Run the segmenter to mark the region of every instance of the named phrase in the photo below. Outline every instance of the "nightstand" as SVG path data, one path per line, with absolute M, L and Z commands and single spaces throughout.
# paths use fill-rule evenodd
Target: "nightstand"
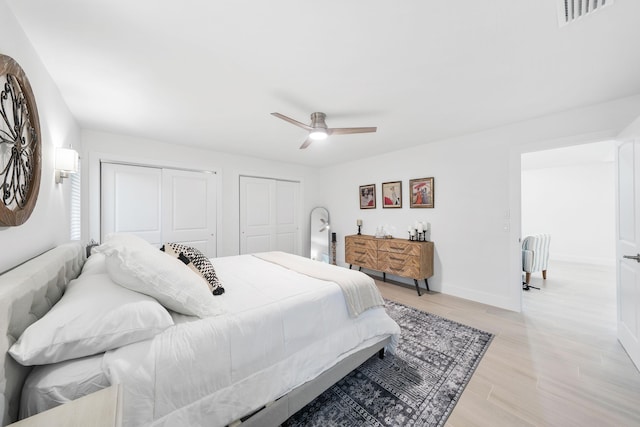
M 122 420 L 122 391 L 120 385 L 114 385 L 107 388 L 32 416 L 9 425 L 8 427 L 49 427 L 53 426 L 68 427 L 120 427 Z

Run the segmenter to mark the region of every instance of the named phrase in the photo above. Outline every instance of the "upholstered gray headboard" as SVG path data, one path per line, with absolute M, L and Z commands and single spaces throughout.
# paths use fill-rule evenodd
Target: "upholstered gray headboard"
M 6 352 L 27 327 L 43 316 L 61 297 L 68 282 L 79 275 L 86 257 L 83 246 L 79 242 L 65 244 L 50 250 L 1 275 L 0 276 L 0 425 L 4 426 L 17 420 L 21 391 L 25 378 L 32 368 L 21 366 Z

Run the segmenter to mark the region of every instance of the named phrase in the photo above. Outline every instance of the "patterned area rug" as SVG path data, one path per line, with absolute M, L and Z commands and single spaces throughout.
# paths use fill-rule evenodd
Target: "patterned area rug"
M 388 314 L 400 325 L 402 332 L 400 341 L 395 355 L 387 353 L 382 360 L 374 356 L 302 409 L 283 425 L 288 427 L 301 426 L 345 426 L 443 426 L 493 338 L 492 334 L 476 329 L 397 303 L 386 301 Z

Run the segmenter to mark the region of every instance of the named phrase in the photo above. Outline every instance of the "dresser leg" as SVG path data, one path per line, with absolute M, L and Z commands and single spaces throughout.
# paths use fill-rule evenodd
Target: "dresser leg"
M 421 294 L 418 283 L 417 279 L 414 279 L 414 283 L 415 283 L 416 290 L 419 296 L 421 296 Z
M 359 271 L 362 271 L 362 267 L 359 267 Z
M 350 264 L 349 267 L 350 270 L 352 268 L 352 264 Z
M 383 282 L 386 282 L 386 274 L 387 273 L 383 272 Z
M 430 291 L 429 286 L 427 279 L 428 278 L 423 279 L 425 280 L 425 283 L 427 291 Z

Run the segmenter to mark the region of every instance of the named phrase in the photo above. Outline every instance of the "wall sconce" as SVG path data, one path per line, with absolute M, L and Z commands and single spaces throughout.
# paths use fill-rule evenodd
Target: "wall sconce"
M 62 183 L 63 179 L 68 177 L 70 173 L 76 173 L 78 170 L 78 162 L 79 158 L 78 154 L 75 150 L 66 148 L 56 148 L 55 159 L 55 182 L 58 184 Z

